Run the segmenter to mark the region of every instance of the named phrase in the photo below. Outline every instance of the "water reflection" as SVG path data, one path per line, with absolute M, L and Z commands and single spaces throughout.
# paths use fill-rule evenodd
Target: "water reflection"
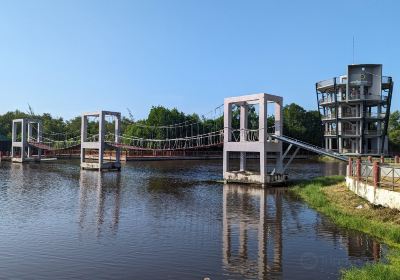
M 222 254 L 224 269 L 232 275 L 238 275 L 245 279 L 283 279 L 283 272 L 286 277 L 297 279 L 312 279 L 321 275 L 321 273 L 332 274 L 328 279 L 337 277 L 337 270 L 350 264 L 359 265 L 367 261 L 378 262 L 383 253 L 382 247 L 379 242 L 361 233 L 343 230 L 336 226 L 327 219 L 300 204 L 298 200 L 287 195 L 286 189 L 263 189 L 254 187 L 226 184 L 223 188 L 223 234 Z M 342 249 L 335 252 L 326 250 L 327 243 Z M 283 257 L 283 247 L 288 254 Z M 284 257 L 286 269 L 282 266 Z
M 380 260 L 384 250 L 383 246 L 376 240 L 371 238 L 364 234 L 356 232 L 348 231 L 348 233 L 344 235 L 343 229 L 338 228 L 338 227 L 327 219 L 319 217 L 316 223 L 316 234 L 320 237 L 328 240 L 332 240 L 347 251 L 347 256 L 351 259 L 355 260 L 364 259 L 370 261 L 376 262 Z
M 207 276 L 213 279 L 338 279 L 340 269 L 377 260 L 385 253 L 386 248 L 365 235 L 339 228 L 299 200 L 283 190 L 253 188 L 245 185 L 222 185 L 214 182 L 220 178 L 220 161 L 178 162 L 129 162 L 121 173 L 104 173 L 81 171 L 77 162 L 12 165 L 6 162 L 0 163 L 0 211 L 2 215 L 0 226 L 0 279 L 31 279 L 33 274 L 39 279 L 201 279 Z M 293 167 L 303 176 L 292 179 L 320 176 L 341 168 L 337 163 L 294 163 Z
M 107 173 L 82 170 L 80 174 L 80 178 L 79 183 L 80 187 L 79 206 L 80 204 L 79 224 L 81 229 L 89 228 L 95 224 L 97 235 L 99 237 L 103 231 L 109 229 L 111 233 L 116 234 L 118 229 L 120 211 L 121 189 L 121 176 L 119 172 Z
M 257 279 L 263 279 L 280 278 L 282 268 L 282 190 L 275 190 L 271 196 L 267 196 L 267 192 L 263 189 L 246 186 L 246 187 L 226 184 L 223 189 L 223 262 L 226 269 L 233 272 L 238 273 L 247 278 L 259 277 Z M 249 236 L 255 234 L 257 239 L 256 252 L 250 252 L 249 243 L 250 243 Z M 238 250 L 235 249 L 233 238 L 238 237 L 239 241 L 237 245 Z M 268 250 L 266 246 L 271 246 L 272 251 Z

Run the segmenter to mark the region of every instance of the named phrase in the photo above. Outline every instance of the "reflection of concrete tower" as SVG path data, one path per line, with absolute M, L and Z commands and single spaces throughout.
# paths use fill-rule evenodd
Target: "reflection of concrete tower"
M 380 243 L 373 239 L 368 238 L 367 236 L 360 235 L 356 235 L 354 236 L 349 236 L 347 240 L 348 255 L 354 257 L 360 258 L 361 257 L 366 257 L 376 262 L 380 260 L 381 254 L 381 248 Z
M 82 229 L 88 224 L 86 220 L 91 218 L 96 220 L 97 230 L 97 234 L 100 234 L 103 225 L 107 219 L 106 214 L 108 209 L 112 209 L 111 220 L 111 225 L 106 227 L 111 229 L 114 234 L 118 229 L 120 206 L 120 173 L 106 173 L 108 174 L 93 172 L 81 171 L 80 180 L 80 212 L 79 223 Z M 96 209 L 95 213 L 90 211 L 92 209 Z M 111 203 L 111 207 L 107 205 Z
M 321 113 L 324 127 L 325 149 L 337 151 L 340 153 L 359 155 L 372 155 L 387 154 L 388 150 L 388 145 L 387 132 L 393 86 L 392 78 L 382 76 L 382 65 L 378 64 L 362 64 L 358 65 L 349 65 L 347 75 L 345 75 L 316 83 L 316 89 L 319 109 Z
M 248 277 L 262 279 L 266 279 L 274 276 L 280 278 L 282 269 L 282 196 L 277 192 L 272 196 L 267 196 L 267 191 L 259 188 L 243 187 L 236 185 L 225 185 L 223 191 L 223 262 L 227 270 Z M 257 252 L 251 252 L 250 244 L 252 240 L 252 236 L 257 242 Z M 235 255 L 234 243 L 231 236 L 239 236 L 237 255 Z M 274 203 L 267 210 L 267 200 Z M 273 244 L 272 251 L 268 251 L 267 244 Z M 272 252 L 273 254 L 271 261 L 268 261 L 268 254 Z M 238 230 L 238 234 L 234 233 Z

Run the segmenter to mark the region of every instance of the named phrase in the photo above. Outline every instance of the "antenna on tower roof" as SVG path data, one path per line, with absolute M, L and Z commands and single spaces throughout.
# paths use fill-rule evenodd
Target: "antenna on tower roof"
M 353 66 L 355 63 L 355 37 L 353 34 L 353 45 L 352 52 L 353 62 Z

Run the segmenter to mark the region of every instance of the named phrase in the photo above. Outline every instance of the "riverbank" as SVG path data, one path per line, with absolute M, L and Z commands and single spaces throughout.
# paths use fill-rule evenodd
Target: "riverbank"
M 336 225 L 350 229 L 361 231 L 380 240 L 390 246 L 390 250 L 385 262 L 381 262 L 374 264 L 369 264 L 360 268 L 351 268 L 343 271 L 342 278 L 346 280 L 361 279 L 400 279 L 400 212 L 396 210 L 380 207 L 373 206 L 347 189 L 344 181 L 344 177 L 339 176 L 317 178 L 310 181 L 297 183 L 290 191 L 302 199 L 313 208 L 330 218 Z

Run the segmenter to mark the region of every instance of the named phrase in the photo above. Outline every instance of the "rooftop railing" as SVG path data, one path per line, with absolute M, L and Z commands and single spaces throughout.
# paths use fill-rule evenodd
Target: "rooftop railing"
M 334 78 L 328 79 L 317 82 L 317 88 L 321 88 L 332 87 L 336 84 L 337 85 L 346 85 L 347 83 L 347 79 L 344 79 L 340 77 L 336 77 Z M 391 83 L 392 79 L 392 77 L 388 76 L 382 76 L 382 84 L 386 84 Z

